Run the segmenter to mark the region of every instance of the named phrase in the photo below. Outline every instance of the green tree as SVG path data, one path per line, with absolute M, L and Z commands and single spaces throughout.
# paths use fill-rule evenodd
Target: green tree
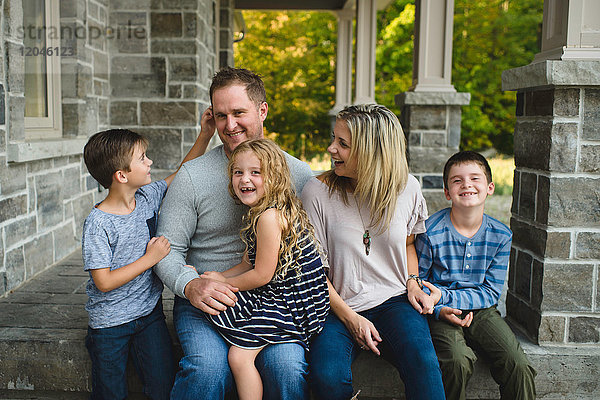
M 262 74 L 265 83 L 269 108 L 268 116 L 265 122 L 268 137 L 275 139 L 281 146 L 295 156 L 302 158 L 309 158 L 324 151 L 329 141 L 330 127 L 328 112 L 334 105 L 335 89 L 335 57 L 337 34 L 337 23 L 334 15 L 323 12 L 268 12 L 244 11 L 247 30 L 245 38 L 234 46 L 236 66 L 250 69 Z

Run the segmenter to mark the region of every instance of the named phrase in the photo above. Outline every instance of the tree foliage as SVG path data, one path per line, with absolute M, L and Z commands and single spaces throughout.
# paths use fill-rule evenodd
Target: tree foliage
M 261 74 L 265 83 L 269 107 L 268 116 L 265 122 L 268 137 L 275 139 L 281 146 L 295 156 L 302 158 L 310 158 L 315 154 L 324 152 L 330 137 L 330 124 L 328 113 L 334 104 L 335 92 L 335 67 L 337 32 L 337 24 L 335 16 L 329 13 L 317 12 L 268 12 L 244 11 L 244 18 L 246 22 L 247 32 L 243 41 L 236 43 L 235 52 L 236 67 L 248 68 Z
M 335 52 L 337 25 L 335 16 L 325 12 L 244 12 L 248 32 L 244 40 L 236 45 L 236 66 L 246 67 L 261 73 L 265 79 L 270 110 L 265 127 L 280 144 L 294 155 L 308 158 L 325 150 L 330 131 L 329 110 L 333 107 L 335 92 Z M 528 64 L 539 50 L 537 39 L 541 28 L 543 2 L 539 0 L 489 0 L 485 1 L 455 0 L 452 81 L 458 92 L 471 92 L 471 103 L 462 108 L 461 149 L 481 150 L 493 147 L 503 153 L 512 154 L 515 117 L 515 93 L 501 91 L 501 73 L 505 70 Z M 415 5 L 411 0 L 396 0 L 378 14 L 378 30 L 376 54 L 376 101 L 399 113 L 394 101 L 394 96 L 409 89 L 412 83 L 412 75 Z

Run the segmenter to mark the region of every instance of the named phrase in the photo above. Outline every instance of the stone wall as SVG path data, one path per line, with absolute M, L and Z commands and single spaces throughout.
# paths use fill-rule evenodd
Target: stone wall
M 600 344 L 600 121 L 600 61 L 547 61 L 507 71 L 503 75 L 504 89 L 517 90 L 517 120 L 515 128 L 515 166 L 511 227 L 514 233 L 507 301 L 508 316 L 522 326 L 529 336 L 541 343 Z
M 232 13 L 233 4 L 220 5 L 218 0 L 183 0 L 175 2 L 164 0 L 60 0 L 61 47 L 73 48 L 73 56 L 61 57 L 62 138 L 27 140 L 24 123 L 24 77 L 23 34 L 19 35 L 19 28 L 24 26 L 22 0 L 2 0 L 1 4 L 0 61 L 0 297 L 75 250 L 80 244 L 82 224 L 94 203 L 103 199 L 106 193 L 87 172 L 81 154 L 87 137 L 98 131 L 113 127 L 131 128 L 150 138 L 148 153 L 154 162 L 155 178 L 161 178 L 172 172 L 196 139 L 199 129 L 199 118 L 209 103 L 208 88 L 217 63 L 216 39 L 218 11 L 222 8 Z

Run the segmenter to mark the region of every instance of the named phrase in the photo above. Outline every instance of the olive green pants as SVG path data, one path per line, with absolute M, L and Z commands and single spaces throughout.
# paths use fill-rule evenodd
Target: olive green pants
M 535 399 L 535 389 L 534 380 L 536 372 L 529 362 L 514 334 L 495 307 L 474 311 L 474 317 L 471 325 L 467 328 L 458 327 L 443 321 L 436 320 L 432 315 L 429 319 L 429 324 L 434 345 L 442 372 L 445 393 L 448 400 L 462 400 L 466 398 L 466 385 L 472 374 L 474 364 L 477 359 L 474 350 L 484 358 L 489 363 L 492 377 L 500 385 L 501 399 Z

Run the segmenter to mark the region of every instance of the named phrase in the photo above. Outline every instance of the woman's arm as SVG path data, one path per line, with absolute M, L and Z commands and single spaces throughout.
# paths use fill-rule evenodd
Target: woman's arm
M 344 301 L 327 278 L 330 301 L 330 308 L 335 314 L 344 324 L 355 340 L 363 349 L 368 349 L 377 355 L 381 355 L 377 346 L 382 340 L 378 332 L 373 323 L 350 308 Z
M 415 279 L 408 279 L 406 283 L 409 301 L 415 310 L 422 314 L 430 314 L 433 312 L 434 306 L 437 301 L 434 298 L 434 292 L 432 292 L 432 296 L 425 294 Z M 407 237 L 406 245 L 407 253 L 407 269 L 408 275 L 414 275 L 419 276 L 419 269 L 418 260 L 414 243 L 415 243 L 415 235 L 413 233 Z

